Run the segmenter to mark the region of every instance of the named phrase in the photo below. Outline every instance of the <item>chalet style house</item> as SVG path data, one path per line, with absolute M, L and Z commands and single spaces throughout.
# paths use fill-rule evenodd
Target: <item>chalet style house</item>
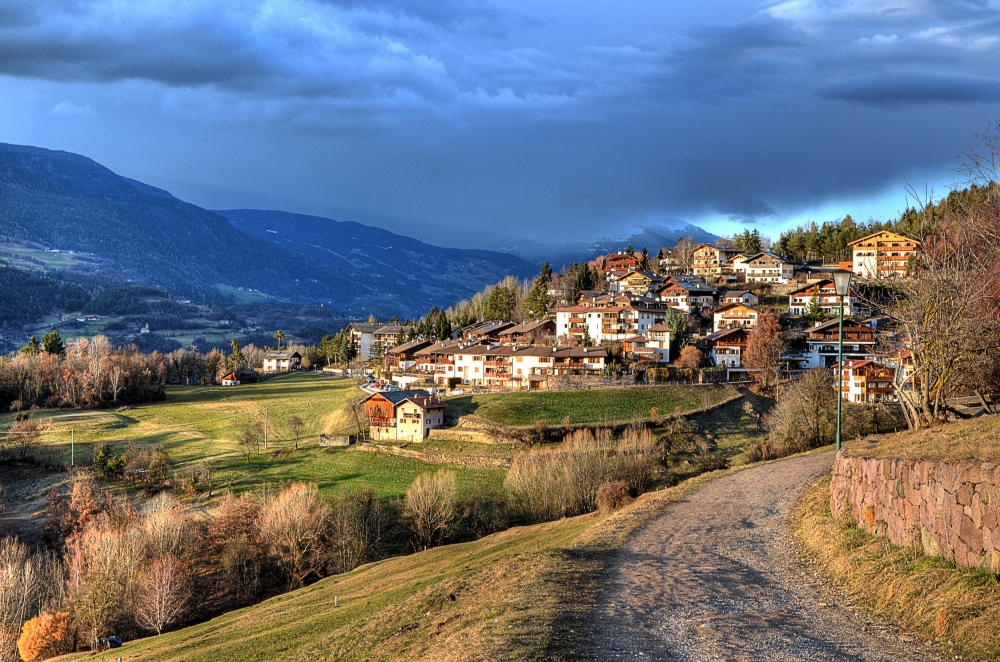
M 742 362 L 742 357 L 747 347 L 749 336 L 749 330 L 744 327 L 735 327 L 718 331 L 707 336 L 701 340 L 699 344 L 704 354 L 713 366 L 728 368 L 726 373 L 738 372 L 742 373 L 746 372 Z
M 495 321 L 484 321 L 467 326 L 462 329 L 459 334 L 463 339 L 481 341 L 494 341 L 498 340 L 501 333 L 516 326 L 513 322 Z
M 430 430 L 443 426 L 445 405 L 427 391 L 421 390 L 409 390 L 392 392 L 379 392 L 370 395 L 361 402 L 370 425 L 370 433 L 373 439 L 385 441 L 422 441 L 428 437 Z
M 618 292 L 640 296 L 644 296 L 652 291 L 663 281 L 663 277 L 652 272 L 632 270 L 626 273 L 623 277 L 614 279 L 609 278 L 609 287 L 613 283 L 615 288 Z
M 845 360 L 843 368 L 842 381 L 843 385 L 842 396 L 845 401 L 857 403 L 882 403 L 895 401 L 893 386 L 896 368 L 883 365 L 871 360 Z M 836 371 L 840 367 L 835 364 L 832 368 Z
M 860 277 L 871 279 L 900 278 L 907 276 L 909 265 L 911 258 L 919 256 L 921 245 L 919 241 L 888 231 L 881 231 L 847 244 L 853 250 L 853 272 Z
M 742 252 L 731 246 L 724 246 L 713 244 L 701 244 L 693 251 L 692 260 L 692 272 L 694 276 L 711 277 L 733 274 L 732 259 Z
M 808 350 L 805 356 L 805 368 L 829 368 L 837 363 L 839 334 L 838 329 L 839 320 L 834 319 L 809 328 L 805 331 Z M 849 360 L 875 360 L 876 330 L 870 326 L 853 319 L 845 319 L 843 323 L 844 334 L 843 339 L 843 354 L 845 363 Z
M 818 301 L 819 305 L 823 312 L 830 316 L 839 316 L 840 299 L 837 293 L 832 279 L 825 279 L 803 286 L 789 293 L 789 315 L 800 316 L 807 314 L 811 307 L 814 299 Z M 844 299 L 844 316 L 853 316 L 855 312 L 855 297 L 849 293 Z
M 385 365 L 389 370 L 396 369 L 404 371 L 412 369 L 416 363 L 416 353 L 434 344 L 433 339 L 415 339 L 392 348 L 387 351 L 385 357 Z
M 641 253 L 615 252 L 605 256 L 601 256 L 592 261 L 590 265 L 602 274 L 607 274 L 613 272 L 626 272 L 639 269 L 642 259 Z
M 556 334 L 558 339 L 581 341 L 586 335 L 595 343 L 619 341 L 632 336 L 645 334 L 647 329 L 664 320 L 667 306 L 662 302 L 647 298 L 609 297 L 600 297 L 580 305 L 556 309 Z
M 747 258 L 744 263 L 746 270 L 746 281 L 762 283 L 787 283 L 793 279 L 795 264 L 782 257 L 769 252 L 761 252 Z
M 731 303 L 720 306 L 713 311 L 713 331 L 716 332 L 725 329 L 737 327 L 752 328 L 756 327 L 758 318 L 761 312 L 756 308 L 740 303 Z
M 705 308 L 714 306 L 716 290 L 702 281 L 678 280 L 670 281 L 659 293 L 660 298 L 668 306 L 687 313 L 699 312 Z
M 506 329 L 497 334 L 500 343 L 508 345 L 515 344 L 548 344 L 555 341 L 556 331 L 556 322 L 552 319 L 542 319 L 525 322 Z
M 731 291 L 721 291 L 719 294 L 719 304 L 740 303 L 749 306 L 756 306 L 760 303 L 757 295 L 747 291 L 741 290 L 733 290 Z
M 284 351 L 282 352 L 268 352 L 263 360 L 263 372 L 284 372 L 296 370 L 300 367 L 301 355 L 298 351 Z

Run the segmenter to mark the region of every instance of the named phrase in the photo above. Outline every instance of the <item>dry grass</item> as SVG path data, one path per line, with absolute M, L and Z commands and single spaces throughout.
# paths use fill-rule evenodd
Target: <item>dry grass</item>
M 918 547 L 901 548 L 858 528 L 849 520 L 836 520 L 830 512 L 830 480 L 828 476 L 810 488 L 794 512 L 795 535 L 807 555 L 822 567 L 833 583 L 846 593 L 862 611 L 876 617 L 894 622 L 928 642 L 936 641 L 944 652 L 970 660 L 1000 660 L 1000 583 L 993 573 L 957 568 L 942 559 L 925 557 Z
M 960 421 L 928 429 L 871 436 L 866 439 L 848 442 L 844 447 L 850 456 L 861 457 L 894 458 L 912 460 L 927 460 L 947 462 L 972 461 L 1000 463 L 1000 416 L 984 416 L 979 418 Z

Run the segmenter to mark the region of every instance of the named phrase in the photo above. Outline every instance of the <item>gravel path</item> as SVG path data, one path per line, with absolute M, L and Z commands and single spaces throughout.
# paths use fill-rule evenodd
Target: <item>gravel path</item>
M 613 560 L 603 579 L 603 589 L 592 623 L 591 658 L 597 660 L 633 659 L 650 660 L 940 660 L 918 641 L 855 614 L 839 595 L 825 588 L 813 569 L 797 559 L 786 520 L 788 514 L 802 490 L 832 468 L 832 452 L 799 457 L 750 469 L 712 481 L 632 536 Z

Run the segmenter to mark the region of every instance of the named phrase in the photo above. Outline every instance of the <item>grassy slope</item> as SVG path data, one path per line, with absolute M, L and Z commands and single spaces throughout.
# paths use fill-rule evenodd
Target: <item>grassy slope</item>
M 328 660 L 360 660 L 575 659 L 585 642 L 584 620 L 596 597 L 603 561 L 637 527 L 711 478 L 709 474 L 666 490 L 645 494 L 631 506 L 607 518 L 592 514 L 501 532 L 474 542 L 448 546 L 376 563 L 190 628 L 128 644 L 115 654 L 129 661 L 216 662 L 291 659 Z
M 167 401 L 132 408 L 124 412 L 59 410 L 39 412 L 42 418 L 51 418 L 57 431 L 47 433 L 45 441 L 55 449 L 62 462 L 69 463 L 69 428 L 76 429 L 77 463 L 88 463 L 93 443 L 107 440 L 119 451 L 130 441 L 143 446 L 161 444 L 168 448 L 175 470 L 197 465 L 208 458 L 217 466 L 215 485 L 241 490 L 267 482 L 278 483 L 293 480 L 314 482 L 327 491 L 343 487 L 371 486 L 384 496 L 400 496 L 418 474 L 436 467 L 412 459 L 369 454 L 318 446 L 318 433 L 333 431 L 344 425 L 341 410 L 348 395 L 357 391 L 351 382 L 322 375 L 305 373 L 278 377 L 262 383 L 230 387 L 169 387 Z M 291 416 L 298 415 L 306 425 L 299 451 L 279 460 L 270 455 L 254 461 L 248 468 L 235 440 L 241 426 L 255 420 L 263 420 L 264 406 L 268 408 L 271 450 L 294 445 L 294 437 L 286 423 Z M 500 472 L 459 468 L 457 472 L 462 493 L 499 490 L 503 478 Z M 12 423 L 12 415 L 0 415 L 0 426 Z
M 956 422 L 929 429 L 871 436 L 864 440 L 848 442 L 846 452 L 852 456 L 952 462 L 966 461 L 1000 462 L 1000 443 L 996 443 L 1000 435 L 1000 416 L 984 416 L 979 418 Z
M 995 574 L 971 569 L 958 569 L 943 559 L 925 557 L 918 547 L 901 548 L 858 528 L 852 521 L 834 519 L 830 509 L 830 480 L 828 476 L 810 488 L 794 512 L 795 534 L 805 552 L 819 564 L 837 586 L 847 593 L 864 612 L 898 623 L 927 641 L 937 640 L 943 652 L 973 660 L 1000 659 L 1000 584 Z
M 470 395 L 447 398 L 446 402 L 455 414 L 469 415 L 501 425 L 516 426 L 530 426 L 541 420 L 548 426 L 560 426 L 568 415 L 572 425 L 605 425 L 627 423 L 637 420 L 649 420 L 651 408 L 656 407 L 660 417 L 667 417 L 679 408 L 683 413 L 689 413 L 735 396 L 738 392 L 730 386 L 657 386 L 544 392 Z

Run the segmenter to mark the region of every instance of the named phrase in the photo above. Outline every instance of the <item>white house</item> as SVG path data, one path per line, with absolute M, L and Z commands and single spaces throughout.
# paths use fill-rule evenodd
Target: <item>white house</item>
M 789 314 L 798 316 L 805 315 L 809 310 L 815 298 L 818 302 L 823 312 L 831 316 L 838 315 L 840 302 L 832 279 L 823 279 L 799 288 L 789 293 Z M 855 297 L 849 293 L 844 299 L 844 312 L 846 316 L 853 316 L 855 312 Z
M 713 331 L 718 331 L 729 328 L 739 327 L 752 328 L 756 327 L 758 318 L 761 311 L 753 307 L 740 303 L 729 303 L 721 306 L 713 311 Z
M 298 369 L 301 359 L 301 355 L 296 351 L 284 351 L 282 352 L 270 352 L 266 354 L 263 363 L 263 372 L 284 372 Z
M 778 255 L 764 251 L 746 259 L 746 282 L 772 283 L 786 283 L 793 278 L 795 264 Z
M 372 358 L 375 345 L 375 332 L 382 328 L 382 325 L 357 322 L 352 322 L 347 326 L 346 330 L 351 336 L 357 356 L 363 360 L 368 360 Z

